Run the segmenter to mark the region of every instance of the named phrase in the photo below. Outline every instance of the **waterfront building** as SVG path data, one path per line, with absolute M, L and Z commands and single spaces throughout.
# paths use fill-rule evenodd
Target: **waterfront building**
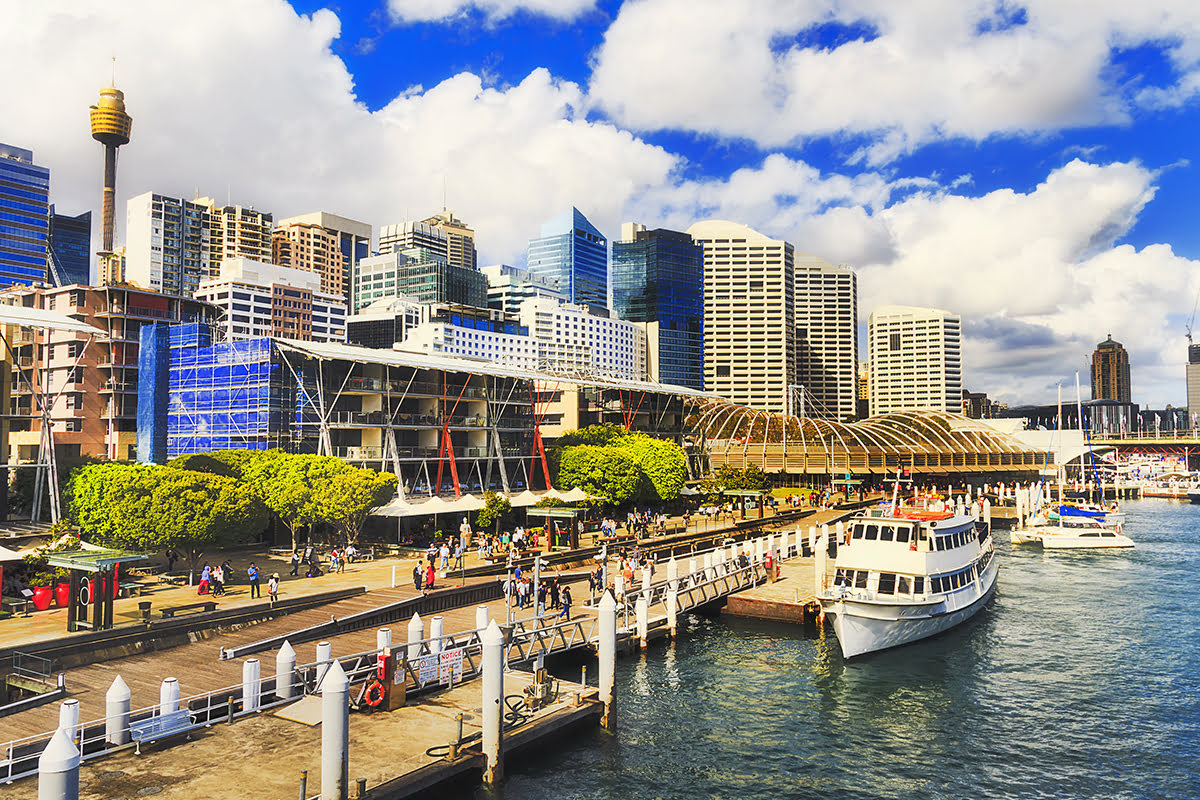
M 413 248 L 365 258 L 357 265 L 354 280 L 355 294 L 353 308 L 357 311 L 384 297 L 403 296 L 424 303 L 447 303 L 488 308 L 488 279 L 477 270 L 448 264 L 442 256 L 423 248 Z
M 346 341 L 346 306 L 341 295 L 323 291 L 321 276 L 308 271 L 237 257 L 222 261 L 219 277 L 203 279 L 195 296 L 217 307 L 223 313 L 218 324 L 228 340 L 257 338 L 267 336 L 307 341 Z
M 344 289 L 346 281 L 346 257 L 341 250 L 338 235 L 314 223 L 292 222 L 276 227 L 272 233 L 272 263 L 282 266 L 314 273 L 321 277 L 320 285 L 323 292 L 345 297 Z
M 323 211 L 318 211 L 291 217 L 281 220 L 277 223 L 278 228 L 287 228 L 293 225 L 317 225 L 336 237 L 338 247 L 343 256 L 343 280 L 341 292 L 349 305 L 354 297 L 353 284 L 354 269 L 361 260 L 370 256 L 372 233 L 372 225 Z
M 89 119 L 92 138 L 104 145 L 104 176 L 101 219 L 101 256 L 112 252 L 114 244 L 113 237 L 114 228 L 116 169 L 117 149 L 130 141 L 132 119 L 126 112 L 123 92 L 112 87 L 101 89 L 98 103 L 90 107 Z
M 421 324 L 424 305 L 404 297 L 391 296 L 378 299 L 347 318 L 347 341 L 352 344 L 370 348 L 392 349 L 397 343 L 404 341 L 410 331 Z
M 49 281 L 58 287 L 74 284 L 90 285 L 91 243 L 92 213 L 88 211 L 76 216 L 57 214 L 52 203 L 49 207 L 47 262 Z
M 796 356 L 796 383 L 803 387 L 807 415 L 819 418 L 845 420 L 857 415 L 857 383 L 856 370 L 858 362 L 857 281 L 855 273 L 845 266 L 835 266 L 816 256 L 795 252 L 794 257 Z
M 520 306 L 525 300 L 540 297 L 546 297 L 562 303 L 570 302 L 564 293 L 558 290 L 556 281 L 535 275 L 529 271 L 504 264 L 484 266 L 479 270 L 488 279 L 488 307 L 512 314 L 519 314 Z
M 903 306 L 884 306 L 872 312 L 868 321 L 871 402 L 873 415 L 910 410 L 934 410 L 958 413 L 962 411 L 961 360 L 961 318 L 944 310 Z
M 570 376 L 592 376 L 645 381 L 647 374 L 647 338 L 645 332 L 638 324 L 621 320 L 603 308 L 560 303 L 550 298 L 532 298 L 521 304 L 520 322 L 538 342 L 539 370 Z
M 1188 361 L 1185 367 L 1185 377 L 1187 397 L 1187 409 L 1192 427 L 1200 426 L 1200 345 L 1188 343 Z
M 48 168 L 35 164 L 33 151 L 0 143 L 0 287 L 12 285 L 28 285 L 46 281 L 49 192 L 50 172 Z
M 226 260 L 241 257 L 262 262 L 270 262 L 272 258 L 272 215 L 239 205 L 218 206 L 212 198 L 203 198 L 196 202 L 207 206 L 210 219 L 210 258 L 207 277 L 215 277 L 220 274 L 223 264 Z
M 132 459 L 135 453 L 139 331 L 142 325 L 152 322 L 212 321 L 215 311 L 205 303 L 193 299 L 119 286 L 95 287 L 72 285 L 61 287 L 12 287 L 0 293 L 0 301 L 63 314 L 100 328 L 108 337 L 91 339 L 82 333 L 21 329 L 13 342 L 15 363 L 23 370 L 24 378 L 13 380 L 10 405 L 12 461 L 36 461 L 41 432 L 34 402 L 34 392 L 44 390 L 55 399 L 50 413 L 58 453 L 121 460 Z
M 542 225 L 539 237 L 530 240 L 528 247 L 527 267 L 533 274 L 556 282 L 557 288 L 574 304 L 608 307 L 608 255 L 607 240 L 577 208 L 572 207 Z
M 638 223 L 626 223 L 622 228 L 621 240 L 612 244 L 613 308 L 622 319 L 639 324 L 646 333 L 649 380 L 702 390 L 704 386 L 704 248 L 688 234 L 664 229 L 648 230 Z
M 1109 333 L 1105 341 L 1098 344 L 1092 355 L 1091 366 L 1091 385 L 1092 399 L 1111 399 L 1126 403 L 1131 402 L 1131 386 L 1129 357 L 1127 352 L 1121 343 L 1114 341 Z
M 734 403 L 765 411 L 790 412 L 797 410 L 793 402 L 796 379 L 795 283 L 793 246 L 788 242 L 772 239 L 741 224 L 717 219 L 694 223 L 686 232 L 704 247 L 704 337 L 705 389 Z
M 194 296 L 201 280 L 208 277 L 211 260 L 211 219 L 207 205 L 148 192 L 128 199 L 127 210 L 124 281 L 144 289 L 185 296 Z

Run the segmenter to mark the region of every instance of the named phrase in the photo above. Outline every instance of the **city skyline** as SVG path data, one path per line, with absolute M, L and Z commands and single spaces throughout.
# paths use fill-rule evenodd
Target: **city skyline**
M 116 82 L 137 122 L 137 137 L 121 150 L 117 205 L 148 190 L 186 197 L 205 193 L 284 217 L 321 208 L 378 225 L 425 216 L 446 204 L 472 223 L 483 263 L 515 263 L 541 223 L 564 207 L 578 206 L 611 241 L 624 220 L 683 230 L 698 219 L 727 218 L 859 272 L 859 329 L 872 309 L 889 302 L 948 308 L 963 318 L 964 382 L 1006 402 L 1044 400 L 1086 366 L 1092 347 L 1109 329 L 1131 352 L 1134 401 L 1153 407 L 1184 404 L 1185 327 L 1200 283 L 1200 237 L 1190 226 L 1195 73 L 1189 50 L 1200 40 L 1200 12 L 1098 4 L 1076 13 L 1057 3 L 946 5 L 921 15 L 865 3 L 749 4 L 730 14 L 727 4 L 649 0 L 640 3 L 542 2 L 340 3 L 335 14 L 316 3 L 255 2 L 186 6 L 128 3 L 100 9 L 65 3 L 21 7 L 0 36 L 0 64 L 13 75 L 22 70 L 3 140 L 35 151 L 52 173 L 50 200 L 68 215 L 100 210 L 100 148 L 88 137 L 86 112 L 117 54 Z M 675 33 L 657 49 L 640 40 L 669 25 Z M 881 61 L 888 47 L 901 56 L 895 64 Z

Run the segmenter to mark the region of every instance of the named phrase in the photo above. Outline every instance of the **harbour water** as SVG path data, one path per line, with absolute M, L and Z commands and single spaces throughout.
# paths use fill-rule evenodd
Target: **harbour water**
M 676 643 L 653 646 L 647 655 L 617 661 L 619 732 L 614 736 L 590 732 L 513 771 L 497 793 L 508 800 L 580 798 L 1200 798 L 1200 507 L 1163 500 L 1128 502 L 1126 530 L 1138 544 L 1133 552 L 1043 552 L 1037 547 L 1012 548 L 1003 531 L 997 537 L 1001 568 L 999 593 L 992 607 L 966 626 L 933 640 L 845 664 L 833 637 L 805 639 L 792 627 L 694 618 Z

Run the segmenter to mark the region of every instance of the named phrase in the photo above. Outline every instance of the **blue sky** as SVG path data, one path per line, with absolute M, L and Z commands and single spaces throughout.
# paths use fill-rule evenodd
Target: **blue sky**
M 306 0 L 214 0 L 210 2 L 11 2 L 0 37 L 0 69 L 29 77 L 15 85 L 0 140 L 31 148 L 52 171 L 54 201 L 69 213 L 98 207 L 98 150 L 87 137 L 85 109 L 107 78 L 112 53 L 134 122 L 133 141 L 121 153 L 118 202 L 145 191 L 225 197 L 285 216 L 321 208 L 378 225 L 435 212 L 443 201 L 476 229 L 483 263 L 520 262 L 525 242 L 544 220 L 575 204 L 612 238 L 627 220 L 680 228 L 707 217 L 731 218 L 859 272 L 861 320 L 886 303 L 939 306 L 963 314 L 966 385 L 1012 403 L 1049 400 L 1057 383 L 1071 384 L 1095 345 L 1110 333 L 1131 350 L 1135 400 L 1150 406 L 1184 403 L 1184 330 L 1200 288 L 1200 250 L 1195 193 L 1200 91 L 1200 10 L 1180 0 L 920 0 L 381 0 L 323 3 Z

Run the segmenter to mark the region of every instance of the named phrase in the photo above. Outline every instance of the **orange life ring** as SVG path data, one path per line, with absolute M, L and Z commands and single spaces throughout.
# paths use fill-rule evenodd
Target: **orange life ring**
M 373 708 L 377 708 L 382 704 L 385 694 L 385 689 L 383 685 L 380 681 L 374 679 L 367 684 L 364 700 L 367 705 Z

